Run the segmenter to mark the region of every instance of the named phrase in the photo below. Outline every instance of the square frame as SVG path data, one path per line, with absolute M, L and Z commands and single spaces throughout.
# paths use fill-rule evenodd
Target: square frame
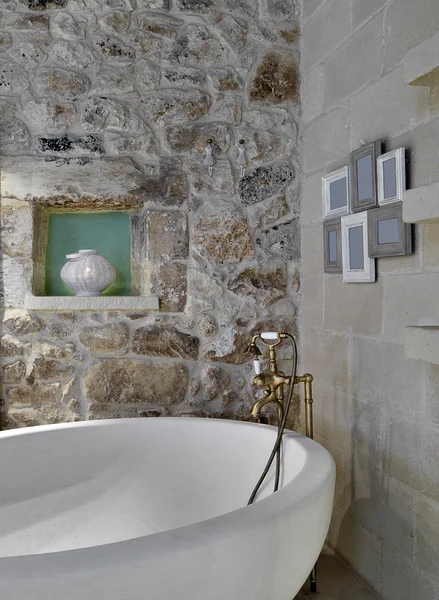
M 403 200 L 403 193 L 406 188 L 405 154 L 405 147 L 401 147 L 399 148 L 381 155 L 377 159 L 378 196 L 378 203 L 380 206 L 401 201 Z M 395 160 L 396 192 L 396 196 L 387 198 L 384 198 L 384 162 L 394 158 Z
M 341 218 L 328 220 L 323 223 L 324 247 L 324 273 L 333 273 L 342 274 L 342 255 L 341 232 Z M 335 231 L 337 236 L 336 243 L 336 261 L 330 261 L 329 242 L 329 232 Z
M 375 281 L 375 258 L 369 258 L 368 253 L 368 211 L 361 212 L 341 217 L 342 239 L 343 282 L 371 283 Z M 362 243 L 363 265 L 363 269 L 350 269 L 349 234 L 351 228 L 362 226 Z
M 364 146 L 350 154 L 351 189 L 351 209 L 353 213 L 361 212 L 368 209 L 376 207 L 378 204 L 377 187 L 377 157 L 381 154 L 382 144 L 381 139 L 370 144 Z M 370 198 L 361 201 L 359 200 L 358 185 L 358 180 L 357 161 L 367 156 L 371 156 L 371 165 L 372 169 L 371 178 L 371 185 L 372 193 Z
M 345 166 L 322 177 L 322 186 L 323 212 L 324 218 L 330 218 L 350 213 L 350 179 L 349 166 Z M 346 206 L 330 210 L 330 186 L 333 182 L 346 178 Z
M 369 256 L 373 258 L 411 255 L 413 251 L 412 225 L 404 222 L 402 216 L 402 202 L 395 202 L 368 212 L 369 240 Z M 398 242 L 383 243 L 379 244 L 378 233 L 378 223 L 383 220 L 392 219 L 398 218 L 398 230 L 399 238 Z

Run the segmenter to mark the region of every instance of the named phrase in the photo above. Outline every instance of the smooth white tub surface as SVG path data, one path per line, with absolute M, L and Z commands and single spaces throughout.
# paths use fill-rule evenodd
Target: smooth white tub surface
M 264 467 L 278 432 L 270 426 L 210 419 L 152 418 L 93 421 L 0 432 L 0 600 L 292 600 L 306 579 L 324 543 L 331 516 L 335 475 L 334 461 L 325 449 L 315 442 L 292 432 L 284 434 L 282 488 L 272 495 L 273 472 L 254 506 L 246 507 L 247 500 Z

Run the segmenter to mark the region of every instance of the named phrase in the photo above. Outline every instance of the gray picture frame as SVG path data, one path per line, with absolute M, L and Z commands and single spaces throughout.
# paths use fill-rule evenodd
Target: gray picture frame
M 381 154 L 382 148 L 382 141 L 378 140 L 350 153 L 351 210 L 354 214 L 378 206 L 377 173 L 377 157 Z M 362 173 L 359 173 L 360 161 L 362 165 Z
M 342 254 L 341 231 L 341 218 L 327 220 L 323 224 L 324 246 L 324 273 L 342 274 Z M 336 237 L 335 246 L 336 260 L 331 260 L 330 238 L 331 232 L 335 232 Z M 331 249 L 334 250 L 334 245 Z
M 402 214 L 402 202 L 395 202 L 390 204 L 379 207 L 368 212 L 369 246 L 369 257 L 374 258 L 411 255 L 413 252 L 413 246 L 412 225 L 403 221 Z M 380 222 L 383 226 L 387 224 L 387 232 L 383 233 L 384 238 L 380 239 Z M 387 243 L 385 240 L 387 235 Z

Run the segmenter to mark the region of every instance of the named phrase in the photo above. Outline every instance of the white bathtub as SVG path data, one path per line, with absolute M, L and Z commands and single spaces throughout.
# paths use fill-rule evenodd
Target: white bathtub
M 331 515 L 335 473 L 334 462 L 324 447 L 295 433 L 285 433 L 282 489 L 271 496 L 271 480 L 254 506 L 245 506 L 275 441 L 276 430 L 268 426 L 212 419 L 154 418 L 113 420 L 28 428 L 0 433 L 0 599 L 10 600 L 292 600 L 305 581 L 324 543 Z

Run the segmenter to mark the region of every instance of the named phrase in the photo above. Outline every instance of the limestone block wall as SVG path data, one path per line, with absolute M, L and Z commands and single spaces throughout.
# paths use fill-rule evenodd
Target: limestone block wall
M 300 256 L 299 201 L 301 171 L 299 147 L 299 9 L 293 0 L 2 0 L 0 8 L 0 116 L 2 269 L 0 286 L 4 311 L 1 347 L 2 411 L 3 428 L 88 418 L 170 415 L 189 415 L 246 418 L 254 395 L 245 348 L 254 330 L 281 328 L 294 333 L 300 294 L 299 260 Z M 44 267 L 38 248 L 44 228 L 42 216 L 53 210 L 98 210 L 128 210 L 134 214 L 133 277 L 136 293 L 159 296 L 159 312 L 24 311 L 24 295 L 35 290 L 35 274 Z M 207 139 L 212 138 L 217 161 L 211 178 L 201 163 Z M 245 139 L 249 164 L 242 180 L 235 162 L 238 140 Z
M 435 366 L 406 359 L 403 345 L 405 326 L 438 322 L 439 260 L 439 229 L 437 225 L 415 227 L 416 250 L 413 256 L 379 259 L 376 284 L 344 284 L 340 276 L 323 274 L 321 176 L 347 163 L 349 153 L 366 143 L 383 138 L 389 150 L 406 146 L 411 188 L 439 180 L 439 88 L 407 86 L 402 65 L 404 54 L 439 30 L 439 8 L 437 0 L 414 1 L 410 0 L 304 0 L 301 55 L 303 118 L 303 160 L 304 176 L 301 215 L 303 309 L 301 313 L 301 345 L 304 363 L 316 378 L 316 427 L 318 438 L 336 458 L 338 473 L 335 507 L 329 542 L 386 600 L 419 600 L 439 598 L 439 396 L 439 369 Z

